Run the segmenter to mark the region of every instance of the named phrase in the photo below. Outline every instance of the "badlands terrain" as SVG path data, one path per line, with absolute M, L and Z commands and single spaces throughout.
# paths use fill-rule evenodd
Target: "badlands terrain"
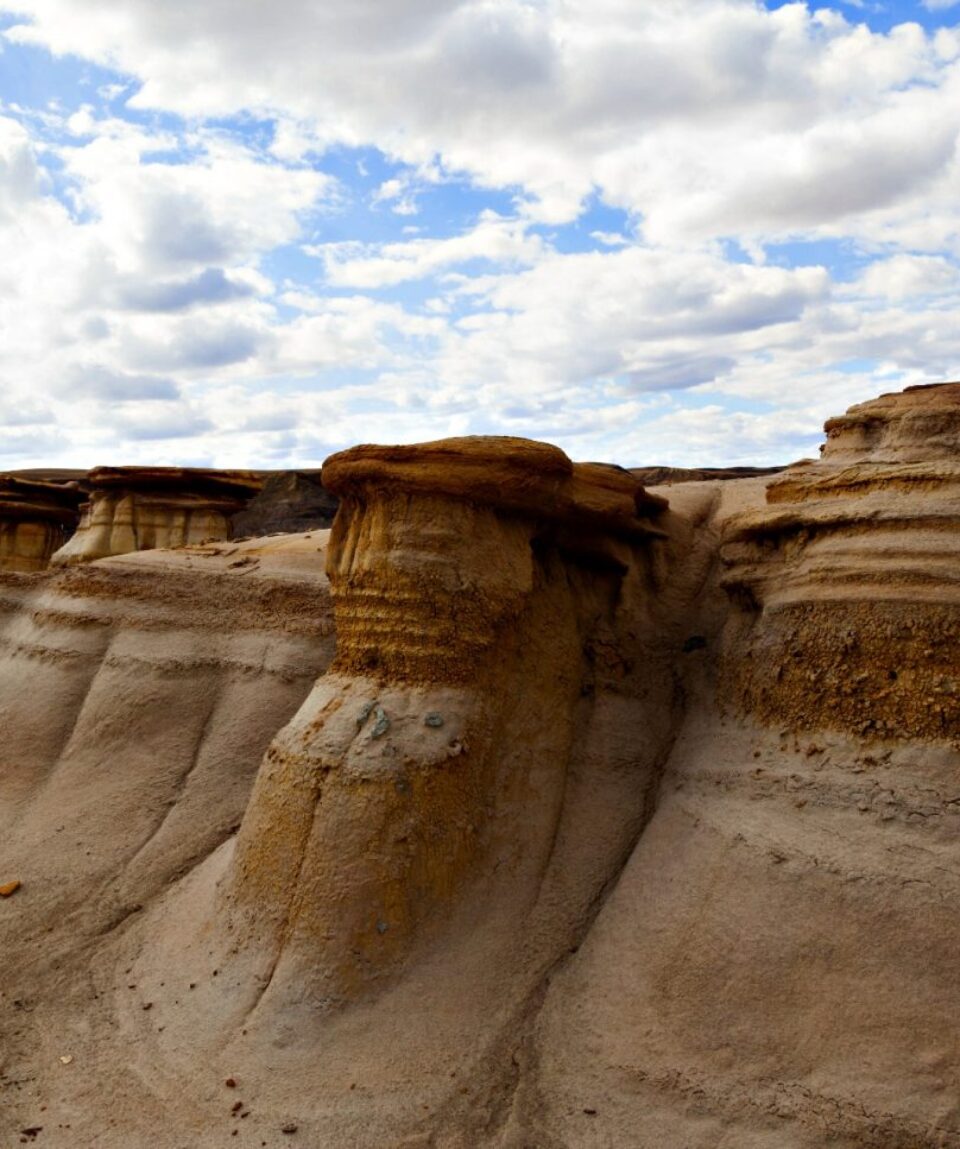
M 0 1005 L 0 1148 L 201 1149 L 217 1146 L 329 1149 L 960 1149 L 960 662 L 960 383 L 884 395 L 828 422 L 822 456 L 771 474 L 676 473 L 571 463 L 558 448 L 519 439 L 454 439 L 412 447 L 357 447 L 326 460 L 321 476 L 119 468 L 6 476 L 0 486 Z

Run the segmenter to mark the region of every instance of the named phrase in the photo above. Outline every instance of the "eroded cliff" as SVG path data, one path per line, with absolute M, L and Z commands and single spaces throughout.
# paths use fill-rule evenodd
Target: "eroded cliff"
M 950 385 L 881 398 L 829 423 L 824 457 L 773 476 L 671 485 L 667 502 L 620 468 L 573 464 L 557 449 L 516 439 L 453 440 L 402 448 L 359 447 L 327 461 L 323 481 L 342 501 L 332 533 L 128 556 L 41 576 L 9 576 L 0 698 L 12 737 L 0 765 L 0 875 L 24 884 L 3 902 L 0 1131 L 37 1127 L 55 1148 L 298 1143 L 332 1147 L 637 1146 L 641 1149 L 924 1149 L 960 1147 L 956 894 L 958 758 L 954 704 L 953 460 L 960 431 L 960 388 Z

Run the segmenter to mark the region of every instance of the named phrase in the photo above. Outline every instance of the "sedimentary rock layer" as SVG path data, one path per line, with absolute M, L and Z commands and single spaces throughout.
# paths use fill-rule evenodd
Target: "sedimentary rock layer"
M 645 466 L 630 468 L 630 473 L 646 486 L 671 485 L 680 483 L 710 481 L 727 481 L 760 477 L 776 474 L 785 468 L 781 467 L 758 468 L 745 466 L 724 468 L 682 468 L 666 466 Z
M 164 547 L 172 547 L 230 538 L 230 521 L 262 487 L 262 477 L 251 471 L 217 471 L 188 468 L 99 467 L 91 471 L 83 484 L 88 496 L 76 534 L 52 558 L 53 565 L 71 565 L 111 556 Z
M 0 474 L 0 570 L 26 572 L 40 571 L 47 567 L 54 552 L 63 545 L 75 529 L 79 519 L 79 505 L 82 497 L 75 484 L 63 484 Z
M 960 384 L 910 390 L 860 405 L 827 424 L 828 439 L 821 462 L 793 467 L 768 484 L 764 508 L 731 521 L 723 548 L 727 587 L 742 610 L 731 624 L 740 636 L 731 642 L 728 683 L 743 707 L 767 720 L 798 728 L 825 725 L 876 736 L 957 738 L 960 727 L 960 577 L 960 465 L 956 462 L 960 420 Z
M 573 466 L 558 449 L 518 440 L 466 439 L 404 448 L 359 447 L 326 461 L 325 482 L 342 500 L 326 559 L 338 632 L 335 664 L 296 719 L 271 747 L 243 825 L 220 913 L 233 919 L 239 936 L 262 941 L 273 931 L 271 992 L 281 1000 L 294 990 L 332 1008 L 397 974 L 412 949 L 461 907 L 467 891 L 492 877 L 492 842 L 520 815 L 515 795 L 531 782 L 530 734 L 552 763 L 540 783 L 551 815 L 530 831 L 529 852 L 546 864 L 576 731 L 572 723 L 586 681 L 595 691 L 597 674 L 583 650 L 603 641 L 619 681 L 629 654 L 617 632 L 616 605 L 628 571 L 653 570 L 651 547 L 665 535 L 652 521 L 666 510 L 664 500 L 648 496 L 633 477 L 614 468 Z M 658 751 L 652 749 L 625 820 L 630 825 L 640 816 Z M 539 683 L 529 675 L 530 653 L 539 648 L 543 657 Z M 532 900 L 538 895 L 532 871 L 522 877 Z M 672 706 L 668 683 L 663 708 Z

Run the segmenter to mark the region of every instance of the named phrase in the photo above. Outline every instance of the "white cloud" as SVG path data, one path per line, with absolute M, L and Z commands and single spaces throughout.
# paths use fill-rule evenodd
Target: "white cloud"
M 474 260 L 481 260 L 496 264 L 530 265 L 538 261 L 544 251 L 543 241 L 536 235 L 528 234 L 526 221 L 502 218 L 492 211 L 484 211 L 474 228 L 464 234 L 442 239 L 417 238 L 398 243 L 383 244 L 372 248 L 352 243 L 307 247 L 307 252 L 324 260 L 328 283 L 337 287 L 378 288 L 424 278 Z
M 366 413 L 377 410 L 377 437 L 409 441 L 459 430 L 505 430 L 555 438 L 574 452 L 629 461 L 765 461 L 788 452 L 787 416 L 809 437 L 824 416 L 888 383 L 960 374 L 960 341 L 954 334 L 960 242 L 960 33 L 904 24 L 883 35 L 834 11 L 791 2 L 771 12 L 753 0 L 405 0 L 282 0 L 268 8 L 252 0 L 0 0 L 24 17 L 5 37 L 116 67 L 131 79 L 99 86 L 98 98 L 61 121 L 53 108 L 0 111 L 0 368 L 10 420 L 21 410 L 68 428 L 73 452 L 105 452 L 122 439 L 134 457 L 161 451 L 234 462 L 303 457 L 368 436 Z M 853 281 L 834 283 L 826 269 L 775 267 L 770 242 L 843 239 L 861 267 Z M 430 193 L 456 178 L 501 195 L 467 224 L 429 215 Z M 561 252 L 539 224 L 564 225 L 593 203 L 624 210 L 584 229 L 598 250 Z M 334 146 L 378 148 L 385 165 L 350 161 L 370 184 L 355 194 L 328 173 Z M 271 264 L 271 254 L 293 244 L 319 262 L 287 284 Z M 319 228 L 318 212 L 374 210 L 376 229 Z M 241 130 L 211 127 L 205 118 L 241 116 Z M 26 446 L 46 442 L 27 425 L 13 439 Z M 185 116 L 153 126 L 149 109 Z M 406 291 L 407 304 L 369 295 Z M 405 232 L 401 223 L 413 212 L 421 231 Z M 721 241 L 735 239 L 736 262 Z

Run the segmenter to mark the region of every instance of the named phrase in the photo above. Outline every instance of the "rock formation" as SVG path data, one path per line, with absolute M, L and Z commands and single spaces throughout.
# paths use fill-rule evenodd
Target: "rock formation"
M 75 485 L 20 478 L 10 475 L 0 475 L 0 571 L 31 572 L 45 570 L 54 552 L 63 545 L 76 527 L 79 517 L 80 492 Z
M 829 421 L 821 462 L 792 467 L 767 486 L 766 505 L 731 522 L 723 549 L 727 587 L 743 610 L 741 632 L 730 644 L 728 684 L 745 708 L 771 722 L 802 729 L 827 725 L 858 733 L 903 738 L 960 738 L 960 585 L 956 573 L 960 552 L 960 383 L 888 394 Z
M 53 566 L 65 566 L 138 551 L 226 539 L 231 535 L 230 521 L 263 486 L 260 475 L 246 471 L 221 471 L 173 467 L 98 467 L 90 472 L 84 484 L 88 496 L 76 534 L 52 557 Z
M 530 821 L 529 860 L 540 859 L 526 880 L 548 863 L 584 689 L 596 692 L 596 672 L 583 652 L 603 643 L 617 666 L 600 687 L 622 689 L 628 649 L 616 633 L 616 604 L 628 568 L 654 568 L 653 544 L 665 536 L 653 523 L 665 510 L 664 500 L 648 496 L 631 476 L 614 468 L 573 466 L 558 449 L 518 440 L 467 439 L 403 448 L 356 448 L 326 461 L 325 484 L 344 500 L 327 556 L 338 638 L 336 661 L 308 703 L 271 749 L 239 836 L 225 900 L 228 912 L 248 920 L 238 929 L 261 939 L 273 929 L 272 983 L 328 1007 L 355 997 L 399 967 L 424 930 L 457 910 L 467 888 L 491 876 L 493 837 L 515 832 L 522 808 L 515 799 L 537 778 L 546 807 L 538 832 Z M 545 645 L 546 665 L 535 688 L 527 691 L 531 651 Z M 640 815 L 653 761 L 636 777 L 634 820 Z M 552 760 L 548 768 L 531 760 L 532 744 Z
M 960 987 L 956 978 L 960 757 L 956 734 L 954 529 L 960 386 L 950 385 L 883 397 L 830 421 L 824 456 L 773 476 L 674 483 L 666 502 L 619 468 L 572 464 L 558 449 L 514 439 L 453 440 L 416 447 L 359 447 L 328 460 L 323 479 L 342 503 L 332 532 L 142 553 L 33 576 L 0 576 L 0 886 L 13 892 L 0 905 L 0 1142 L 35 1137 L 52 1149 L 308 1144 L 323 1149 L 587 1149 L 960 1149 Z
M 263 489 L 231 520 L 231 537 L 258 537 L 279 533 L 296 533 L 314 529 L 327 529 L 332 526 L 338 504 L 337 498 L 323 486 L 320 471 L 285 471 L 265 475 Z
M 783 467 L 760 468 L 743 466 L 726 468 L 681 468 L 665 466 L 645 466 L 630 468 L 630 473 L 646 486 L 665 485 L 673 485 L 679 483 L 707 481 L 726 481 L 762 477 L 775 474 L 784 469 Z

